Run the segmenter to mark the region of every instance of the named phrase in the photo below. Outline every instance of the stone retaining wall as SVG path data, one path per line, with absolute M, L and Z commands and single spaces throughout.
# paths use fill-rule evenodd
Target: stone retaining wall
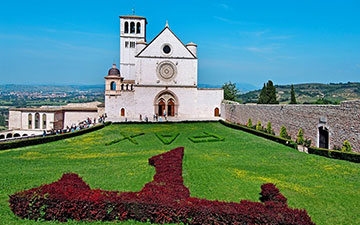
M 311 139 L 313 146 L 319 147 L 319 127 L 325 127 L 329 132 L 329 145 L 331 149 L 335 145 L 341 147 L 344 141 L 348 139 L 351 144 L 354 152 L 360 152 L 360 100 L 348 101 L 343 102 L 339 105 L 253 105 L 246 105 L 227 102 L 222 104 L 221 112 L 224 119 L 234 123 L 247 124 L 250 117 L 254 126 L 259 120 L 265 128 L 267 123 L 270 120 L 276 135 L 279 135 L 281 125 L 285 126 L 290 136 L 295 140 L 300 127 L 304 130 L 304 139 Z

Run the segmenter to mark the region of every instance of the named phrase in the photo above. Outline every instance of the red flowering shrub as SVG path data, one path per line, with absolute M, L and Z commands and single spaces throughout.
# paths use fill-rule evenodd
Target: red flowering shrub
M 122 221 L 131 219 L 143 222 L 148 221 L 155 223 L 213 224 L 304 224 L 314 224 L 305 210 L 293 209 L 288 208 L 285 198 L 273 184 L 262 184 L 260 202 L 242 201 L 238 203 L 230 202 L 212 201 L 190 197 L 189 189 L 183 185 L 182 170 L 183 148 L 181 147 L 153 157 L 149 159 L 149 164 L 155 167 L 156 173 L 152 182 L 146 184 L 140 192 L 128 192 L 106 191 L 91 188 L 76 174 L 65 174 L 56 182 L 14 194 L 10 196 L 10 207 L 14 214 L 22 218 L 37 220 L 55 220 L 64 222 L 70 219 L 77 220 L 92 221 L 96 220 L 107 221 L 118 220 Z

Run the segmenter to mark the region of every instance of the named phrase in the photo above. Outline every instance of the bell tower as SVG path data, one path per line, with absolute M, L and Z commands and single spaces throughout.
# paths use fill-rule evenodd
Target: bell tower
M 120 71 L 122 75 L 125 79 L 131 80 L 135 80 L 135 66 L 136 44 L 138 42 L 146 42 L 146 28 L 147 22 L 146 18 L 134 15 L 126 15 L 124 16 L 120 16 Z

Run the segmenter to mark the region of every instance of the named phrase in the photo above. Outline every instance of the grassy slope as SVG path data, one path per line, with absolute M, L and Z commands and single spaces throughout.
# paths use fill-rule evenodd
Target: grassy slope
M 99 188 L 107 190 L 136 191 L 140 190 L 145 183 L 151 181 L 154 173 L 154 168 L 147 165 L 147 158 L 178 146 L 185 146 L 185 155 L 183 164 L 185 185 L 189 187 L 192 196 L 213 200 L 236 201 L 243 199 L 258 201 L 261 183 L 272 182 L 276 184 L 287 198 L 290 206 L 295 208 L 305 208 L 317 224 L 359 224 L 358 210 L 360 206 L 360 164 L 337 160 L 333 160 L 313 155 L 306 155 L 284 146 L 243 132 L 225 127 L 218 123 L 195 123 L 197 124 L 123 125 L 112 125 L 99 131 L 74 138 L 47 144 L 0 152 L 0 224 L 40 224 L 36 222 L 21 220 L 13 215 L 8 206 L 8 195 L 21 190 L 32 188 L 44 183 L 50 183 L 61 177 L 62 173 L 69 172 L 78 173 L 93 188 Z M 226 137 L 225 142 L 202 143 L 195 144 L 186 139 L 190 135 L 200 134 L 206 130 Z M 119 137 L 119 131 L 134 133 L 139 132 L 146 132 L 143 136 L 135 137 L 140 145 L 135 145 L 126 140 L 110 146 L 103 144 Z M 169 146 L 163 145 L 152 132 L 180 132 L 180 136 Z M 121 224 L 142 224 L 133 221 L 129 221 Z M 84 224 L 79 222 L 70 222 L 67 224 Z M 114 224 L 97 222 L 91 224 Z M 56 224 L 53 222 L 46 222 L 41 224 Z

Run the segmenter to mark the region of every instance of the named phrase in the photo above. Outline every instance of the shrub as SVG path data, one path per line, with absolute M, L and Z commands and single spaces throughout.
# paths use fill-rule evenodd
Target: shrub
M 325 149 L 313 147 L 309 147 L 308 152 L 310 154 L 314 154 L 326 157 L 335 159 L 346 160 L 351 162 L 360 163 L 360 154 L 356 153 L 349 152 L 345 152 L 334 150 Z
M 352 148 L 350 142 L 347 140 L 345 140 L 341 149 L 342 152 L 351 152 Z
M 296 143 L 300 145 L 303 145 L 304 143 L 303 131 L 302 128 L 300 128 L 297 135 Z
M 266 129 L 266 133 L 272 134 L 275 135 L 275 133 L 272 129 L 272 125 L 270 121 L 268 121 Z
M 290 139 L 292 138 L 288 135 L 286 127 L 283 125 L 282 124 L 280 131 L 280 137 L 287 139 L 291 140 Z
M 183 184 L 182 169 L 182 163 L 184 148 L 181 147 L 153 157 L 149 159 L 149 164 L 155 167 L 156 172 L 152 181 L 148 183 L 138 192 L 127 192 L 107 191 L 96 189 L 92 189 L 76 174 L 65 174 L 58 181 L 32 189 L 10 195 L 10 207 L 14 214 L 24 219 L 43 220 L 56 220 L 64 223 L 69 220 L 86 221 L 113 221 L 136 220 L 141 222 L 160 223 L 207 224 L 257 224 L 310 225 L 314 224 L 305 210 L 293 209 L 287 207 L 287 200 L 273 184 L 262 184 L 260 202 L 252 202 L 244 199 L 240 203 L 230 202 L 212 201 L 190 197 L 190 190 Z
M 310 139 L 306 139 L 304 142 L 304 146 L 306 147 L 310 147 L 312 142 Z
M 298 149 L 297 148 L 297 144 L 291 140 L 284 138 L 276 136 L 273 134 L 269 134 L 259 131 L 255 130 L 243 125 L 235 124 L 230 123 L 222 120 L 219 121 L 219 122 L 224 125 L 228 127 L 229 127 L 247 132 L 255 135 L 258 136 L 283 144 L 292 148 Z
M 257 125 L 256 126 L 256 130 L 261 131 L 262 131 L 262 128 L 261 121 L 258 121 Z
M 247 127 L 252 128 L 253 127 L 251 118 L 248 119 Z

